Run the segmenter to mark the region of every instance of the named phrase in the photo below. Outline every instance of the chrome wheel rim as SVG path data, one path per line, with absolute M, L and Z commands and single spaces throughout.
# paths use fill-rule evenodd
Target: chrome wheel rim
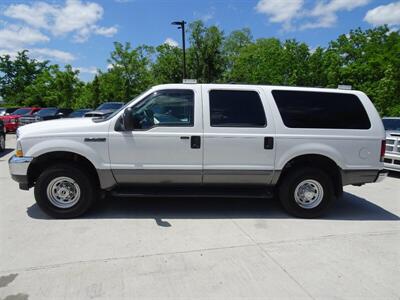
M 52 204 L 58 208 L 66 209 L 71 207 L 75 205 L 80 199 L 81 191 L 79 186 L 72 178 L 66 177 L 57 177 L 50 182 L 47 187 L 47 196 L 49 200 Z
M 0 148 L 4 150 L 5 148 L 5 139 L 3 135 L 0 135 Z
M 317 180 L 308 179 L 299 183 L 296 188 L 294 193 L 294 197 L 297 204 L 301 207 L 305 209 L 312 209 L 318 206 L 322 201 L 324 194 L 323 187 Z

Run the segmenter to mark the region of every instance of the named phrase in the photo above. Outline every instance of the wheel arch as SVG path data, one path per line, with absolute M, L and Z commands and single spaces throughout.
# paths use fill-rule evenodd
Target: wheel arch
M 97 169 L 91 160 L 81 154 L 75 152 L 69 151 L 50 151 L 41 154 L 35 157 L 30 164 L 27 172 L 28 178 L 28 184 L 30 187 L 34 185 L 37 179 L 44 170 L 49 167 L 56 164 L 63 163 L 69 163 L 74 164 L 85 170 L 95 180 L 95 184 L 99 187 L 103 188 L 107 188 L 114 185 L 115 183 L 111 170 L 106 170 L 102 171 Z
M 341 167 L 337 164 L 335 160 L 325 155 L 319 154 L 304 154 L 292 158 L 288 161 L 287 161 L 282 169 L 277 175 L 276 181 L 278 186 L 280 185 L 287 174 L 292 170 L 296 168 L 307 167 L 313 167 L 321 169 L 327 173 L 332 179 L 334 186 L 335 196 L 340 197 L 343 192 L 342 176 Z

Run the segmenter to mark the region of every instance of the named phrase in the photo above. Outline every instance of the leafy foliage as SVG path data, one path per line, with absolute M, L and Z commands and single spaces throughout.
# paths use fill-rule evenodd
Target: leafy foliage
M 249 29 L 236 30 L 227 35 L 216 26 L 206 27 L 200 20 L 189 24 L 189 39 L 190 45 L 187 51 L 188 76 L 204 83 L 215 82 L 227 82 L 324 87 L 336 87 L 340 84 L 348 84 L 368 95 L 382 115 L 400 115 L 400 31 L 390 31 L 387 25 L 367 30 L 356 29 L 330 42 L 327 48 L 319 47 L 311 50 L 306 44 L 293 40 L 282 41 L 275 38 L 263 38 L 254 40 Z M 91 82 L 82 82 L 79 78 L 79 72 L 68 65 L 62 69 L 57 65 L 52 65 L 29 58 L 28 50 L 22 51 L 13 59 L 7 55 L 0 56 L 0 95 L 8 105 L 32 105 L 70 107 L 76 108 L 85 107 L 93 108 L 106 101 L 128 101 L 152 85 L 157 84 L 182 82 L 182 52 L 180 48 L 165 44 L 154 47 L 144 45 L 134 48 L 129 44 L 116 42 L 108 60 L 109 66 L 107 71 L 99 71 Z

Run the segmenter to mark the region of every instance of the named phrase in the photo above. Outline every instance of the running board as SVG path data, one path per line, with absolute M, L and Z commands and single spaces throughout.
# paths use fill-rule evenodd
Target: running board
M 119 187 L 112 191 L 111 190 L 111 195 L 115 197 L 144 198 L 158 197 L 169 198 L 192 198 L 196 197 L 215 198 L 273 198 L 274 193 L 272 188 L 260 187 L 244 187 L 240 188 L 236 187 L 166 187 L 156 187 L 152 186 L 146 187 L 141 186 L 139 187 L 133 187 Z

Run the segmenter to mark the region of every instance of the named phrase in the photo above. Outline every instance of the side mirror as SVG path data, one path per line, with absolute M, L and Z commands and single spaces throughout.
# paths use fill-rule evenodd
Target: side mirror
M 123 123 L 125 130 L 130 131 L 134 130 L 135 128 L 135 119 L 133 115 L 133 108 L 129 107 L 125 109 L 123 115 Z

